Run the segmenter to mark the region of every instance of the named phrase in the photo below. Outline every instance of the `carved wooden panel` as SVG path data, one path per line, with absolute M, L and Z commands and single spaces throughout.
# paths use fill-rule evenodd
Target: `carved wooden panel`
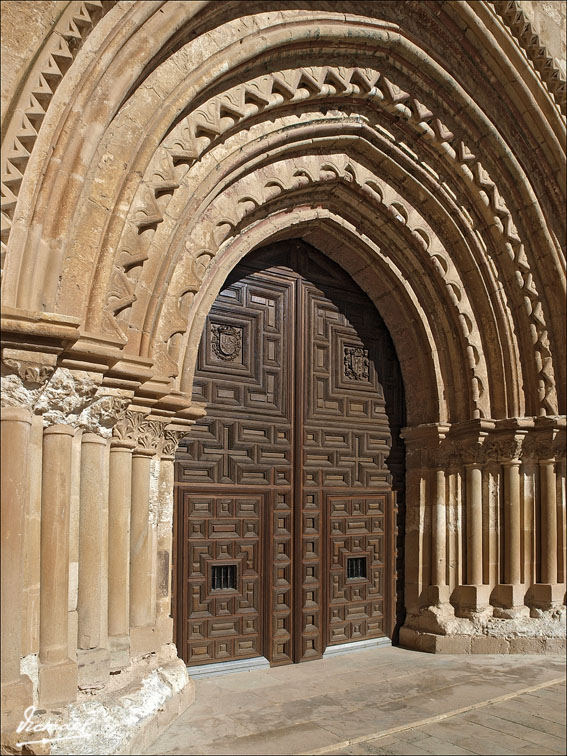
M 217 496 L 205 492 L 201 494 L 185 492 L 180 499 L 182 511 L 186 602 L 184 616 L 186 644 L 183 657 L 191 664 L 257 656 L 262 654 L 262 541 L 261 536 L 265 497 L 260 494 Z M 219 587 L 218 570 L 222 573 L 234 576 L 234 588 Z
M 329 644 L 341 643 L 386 635 L 384 596 L 386 577 L 385 557 L 387 549 L 386 535 L 389 494 L 354 496 L 328 495 L 327 500 L 329 520 L 330 562 L 328 570 L 329 590 Z M 364 576 L 349 578 L 348 573 L 349 560 L 364 560 Z
M 319 658 L 327 645 L 391 634 L 394 569 L 393 537 L 395 521 L 393 485 L 403 480 L 403 449 L 398 433 L 404 422 L 400 370 L 387 331 L 372 303 L 338 266 L 300 241 L 275 244 L 250 258 L 234 271 L 209 313 L 201 340 L 194 382 L 194 400 L 207 403 L 207 414 L 183 441 L 176 458 L 177 522 L 177 644 L 187 663 L 201 663 L 264 654 L 274 665 Z M 212 590 L 211 585 L 230 585 L 237 587 Z

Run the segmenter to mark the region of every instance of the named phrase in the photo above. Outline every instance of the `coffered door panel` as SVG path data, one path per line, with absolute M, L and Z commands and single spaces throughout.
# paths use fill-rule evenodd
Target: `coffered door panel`
M 391 541 L 386 532 L 391 529 L 392 477 L 386 464 L 391 448 L 391 435 L 379 371 L 379 359 L 384 350 L 385 329 L 373 306 L 351 283 L 350 292 L 342 280 L 340 290 L 327 274 L 325 282 L 302 281 L 300 289 L 303 329 L 302 394 L 298 455 L 303 464 L 296 485 L 301 506 L 302 545 L 300 553 L 300 606 L 297 613 L 298 655 L 303 660 L 320 657 L 327 645 L 374 638 L 389 633 L 389 594 L 392 579 L 391 560 Z
M 207 405 L 207 415 L 196 423 L 176 454 L 176 485 L 178 510 L 185 510 L 182 529 L 178 524 L 176 614 L 177 644 L 187 664 L 201 664 L 264 655 L 276 663 L 289 663 L 292 659 L 292 515 L 293 449 L 292 442 L 295 279 L 267 272 L 250 274 L 245 271 L 218 296 L 207 318 L 199 347 L 192 399 Z

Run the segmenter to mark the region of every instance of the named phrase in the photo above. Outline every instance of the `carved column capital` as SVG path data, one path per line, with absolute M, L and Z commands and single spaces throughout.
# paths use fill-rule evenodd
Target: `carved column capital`
M 163 440 L 165 428 L 169 421 L 150 417 L 145 417 L 138 427 L 136 453 L 141 454 L 153 455 L 157 453 Z
M 434 423 L 436 424 L 426 424 L 402 429 L 401 435 L 404 439 L 406 446 L 406 464 L 408 469 L 422 469 L 435 468 L 441 465 L 439 456 L 441 447 L 450 428 L 449 425 Z
M 496 437 L 490 441 L 487 447 L 487 455 L 490 460 L 498 461 L 502 464 L 520 464 L 523 454 L 523 447 L 525 439 L 525 431 L 507 436 L 500 437 Z
M 190 432 L 188 428 L 169 427 L 164 430 L 163 441 L 161 451 L 161 458 L 173 460 L 174 459 L 176 450 L 180 440 Z
M 34 352 L 6 347 L 2 351 L 2 382 L 1 403 L 3 407 L 14 406 L 21 406 L 33 409 L 39 397 L 55 371 L 57 354 Z
M 485 438 L 481 437 L 470 439 L 457 442 L 460 457 L 464 466 L 471 466 L 480 467 L 486 460 L 486 456 L 487 450 L 485 446 Z
M 115 425 L 112 432 L 112 446 L 119 446 L 133 449 L 137 446 L 138 432 L 140 427 L 146 417 L 145 413 L 128 409 Z

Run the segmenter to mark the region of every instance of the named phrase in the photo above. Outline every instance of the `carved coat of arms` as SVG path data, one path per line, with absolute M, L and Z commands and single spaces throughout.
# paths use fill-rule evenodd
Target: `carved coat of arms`
M 242 329 L 232 326 L 224 324 L 211 324 L 212 348 L 213 352 L 219 359 L 227 361 L 233 361 L 240 355 L 242 340 Z
M 350 347 L 344 346 L 344 368 L 345 376 L 349 378 L 353 378 L 357 380 L 369 380 L 369 367 L 368 350 L 360 347 Z

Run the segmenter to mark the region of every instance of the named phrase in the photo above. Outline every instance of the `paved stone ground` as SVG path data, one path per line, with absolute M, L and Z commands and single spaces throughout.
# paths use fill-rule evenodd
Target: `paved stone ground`
M 389 647 L 343 654 L 329 659 L 271 669 L 237 673 L 196 681 L 196 702 L 145 752 L 149 754 L 234 754 L 565 754 L 565 658 L 558 656 L 465 656 L 431 655 Z

